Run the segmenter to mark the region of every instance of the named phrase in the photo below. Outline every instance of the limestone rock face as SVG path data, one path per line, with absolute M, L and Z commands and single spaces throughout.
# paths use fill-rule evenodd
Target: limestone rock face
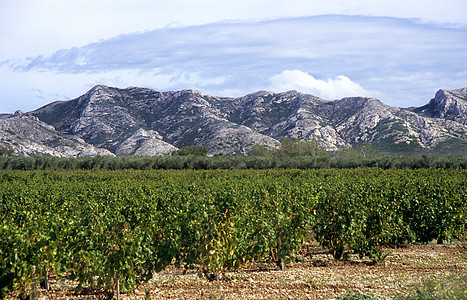
M 8 146 L 14 149 L 16 155 L 26 156 L 37 155 L 48 155 L 62 157 L 72 156 L 77 157 L 105 155 L 114 156 L 108 150 L 95 147 L 87 143 L 79 137 L 61 134 L 60 132 L 56 131 L 54 127 L 43 122 L 34 116 L 21 113 L 17 111 L 14 115 L 7 117 L 0 118 L 0 142 L 1 146 Z
M 436 94 L 434 98 L 426 105 L 422 107 L 414 109 L 415 112 L 431 117 L 438 118 L 455 121 L 462 124 L 467 125 L 467 88 L 460 88 L 462 89 L 448 90 L 439 90 Z
M 330 101 L 294 91 L 279 93 L 261 91 L 237 98 L 215 97 L 193 90 L 161 92 L 150 89 L 133 87 L 123 89 L 99 85 L 74 100 L 53 102 L 32 112 L 25 113 L 18 111 L 11 115 L 0 115 L 0 145 L 10 145 L 19 153 L 26 155 L 38 153 L 61 156 L 112 155 L 167 155 L 181 147 L 195 145 L 206 146 L 209 150 L 209 154 L 246 155 L 254 144 L 260 144 L 272 149 L 278 147 L 281 139 L 288 138 L 317 141 L 319 145 L 328 151 L 332 151 L 362 143 L 369 143 L 381 151 L 392 154 L 411 154 L 426 151 L 448 154 L 467 154 L 467 88 L 452 90 L 439 90 L 427 105 L 416 108 L 399 108 L 387 106 L 377 99 L 364 97 L 353 97 Z
M 164 155 L 168 155 L 179 149 L 172 145 L 163 141 L 162 136 L 155 131 L 152 130 L 148 131 L 140 128 L 132 135 L 127 139 L 121 143 L 118 147 L 115 152 L 116 155 L 123 155 L 130 156 L 128 155 L 149 156 Z
M 193 90 L 186 90 L 174 92 L 158 92 L 150 89 L 136 88 L 119 89 L 102 86 L 96 86 L 84 95 L 74 100 L 52 103 L 31 113 L 36 116 L 54 126 L 63 133 L 77 135 L 89 143 L 109 150 L 117 155 L 163 155 L 168 154 L 179 148 L 196 144 L 209 147 L 209 154 L 246 154 L 251 146 L 260 143 L 272 147 L 278 144 L 277 140 L 230 121 L 226 113 L 222 112 L 220 107 L 214 105 L 216 98 L 201 93 Z M 65 112 L 60 115 L 56 112 Z

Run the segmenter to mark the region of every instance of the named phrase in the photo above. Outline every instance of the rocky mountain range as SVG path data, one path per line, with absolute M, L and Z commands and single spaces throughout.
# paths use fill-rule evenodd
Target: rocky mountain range
M 364 143 L 370 143 L 375 148 L 385 153 L 406 155 L 426 153 L 467 155 L 467 88 L 452 90 L 439 90 L 426 106 L 411 108 L 398 108 L 389 106 L 374 98 L 352 97 L 331 101 L 294 91 L 279 93 L 261 91 L 237 98 L 209 96 L 194 90 L 161 92 L 150 89 L 133 87 L 123 89 L 99 85 L 74 100 L 54 102 L 27 113 L 4 114 L 0 116 L 0 146 L 12 146 L 17 155 L 92 156 L 99 155 L 167 155 L 184 146 L 197 145 L 208 147 L 209 154 L 246 155 L 255 143 L 270 148 L 278 147 L 282 139 L 287 138 L 316 141 L 329 152 Z

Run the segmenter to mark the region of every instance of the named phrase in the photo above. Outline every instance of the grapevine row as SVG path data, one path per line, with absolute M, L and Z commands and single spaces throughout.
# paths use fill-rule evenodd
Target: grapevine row
M 0 173 L 0 298 L 13 291 L 19 298 L 26 298 L 35 282 L 44 282 L 50 272 L 78 281 L 78 288 L 88 286 L 111 297 L 118 287 L 122 290 L 131 292 L 139 284 L 147 281 L 170 264 L 180 267 L 197 270 L 199 274 L 211 280 L 221 277 L 227 271 L 237 269 L 250 261 L 267 260 L 274 261 L 278 268 L 284 268 L 286 260 L 293 261 L 297 249 L 312 238 L 330 251 L 336 259 L 342 259 L 350 252 L 377 261 L 383 257 L 382 246 L 416 242 L 425 243 L 435 240 L 439 242 L 466 238 L 467 212 L 467 172 L 463 170 L 426 169 L 416 170 L 382 170 L 377 168 L 345 170 L 288 170 L 134 171 L 5 171 Z

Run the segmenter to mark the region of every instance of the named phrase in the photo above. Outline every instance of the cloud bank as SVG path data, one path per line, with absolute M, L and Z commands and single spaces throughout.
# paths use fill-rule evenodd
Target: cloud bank
M 371 96 L 369 92 L 362 88 L 359 84 L 354 82 L 344 75 L 340 75 L 333 79 L 322 80 L 314 78 L 313 76 L 305 72 L 298 70 L 286 70 L 270 78 L 270 89 L 276 91 L 282 92 L 280 91 L 296 90 L 314 95 L 326 99 L 336 99 L 351 96 Z
M 87 91 L 92 85 L 100 83 L 122 87 L 131 86 L 140 86 L 163 90 L 197 89 L 209 94 L 224 96 L 239 96 L 259 90 L 279 91 L 293 89 L 330 99 L 334 99 L 346 96 L 370 96 L 378 98 L 387 104 L 395 106 L 420 106 L 426 104 L 438 89 L 460 88 L 467 84 L 467 72 L 463 62 L 467 61 L 467 29 L 446 27 L 421 23 L 415 20 L 380 17 L 329 15 L 324 16 L 293 18 L 251 22 L 223 22 L 197 26 L 179 27 L 169 27 L 141 33 L 123 35 L 84 46 L 60 50 L 50 55 L 33 57 L 22 60 L 0 62 L 0 72 L 2 88 L 0 111 L 10 112 L 17 108 L 27 111 L 57 99 L 52 95 L 62 95 L 73 99 Z M 37 98 L 38 93 L 43 98 L 50 94 L 49 100 Z

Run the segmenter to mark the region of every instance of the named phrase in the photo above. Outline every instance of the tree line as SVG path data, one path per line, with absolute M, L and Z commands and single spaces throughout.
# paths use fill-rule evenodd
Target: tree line
M 106 156 L 85 157 L 77 158 L 72 157 L 34 156 L 29 157 L 13 156 L 11 150 L 0 146 L 0 170 L 36 170 L 53 169 L 114 170 L 133 169 L 146 170 L 171 169 L 175 170 L 188 169 L 202 170 L 227 169 L 312 169 L 341 168 L 377 167 L 384 169 L 391 169 L 408 168 L 415 169 L 426 168 L 467 169 L 467 157 L 447 155 L 392 156 L 383 154 L 375 149 L 369 144 L 363 144 L 333 152 L 327 152 L 318 146 L 317 141 L 304 141 L 289 139 L 283 139 L 279 148 L 269 149 L 262 145 L 254 145 L 247 156 L 236 156 L 222 155 L 208 156 L 208 148 L 196 145 L 183 147 L 175 152 L 170 156 L 120 156 L 116 157 Z

